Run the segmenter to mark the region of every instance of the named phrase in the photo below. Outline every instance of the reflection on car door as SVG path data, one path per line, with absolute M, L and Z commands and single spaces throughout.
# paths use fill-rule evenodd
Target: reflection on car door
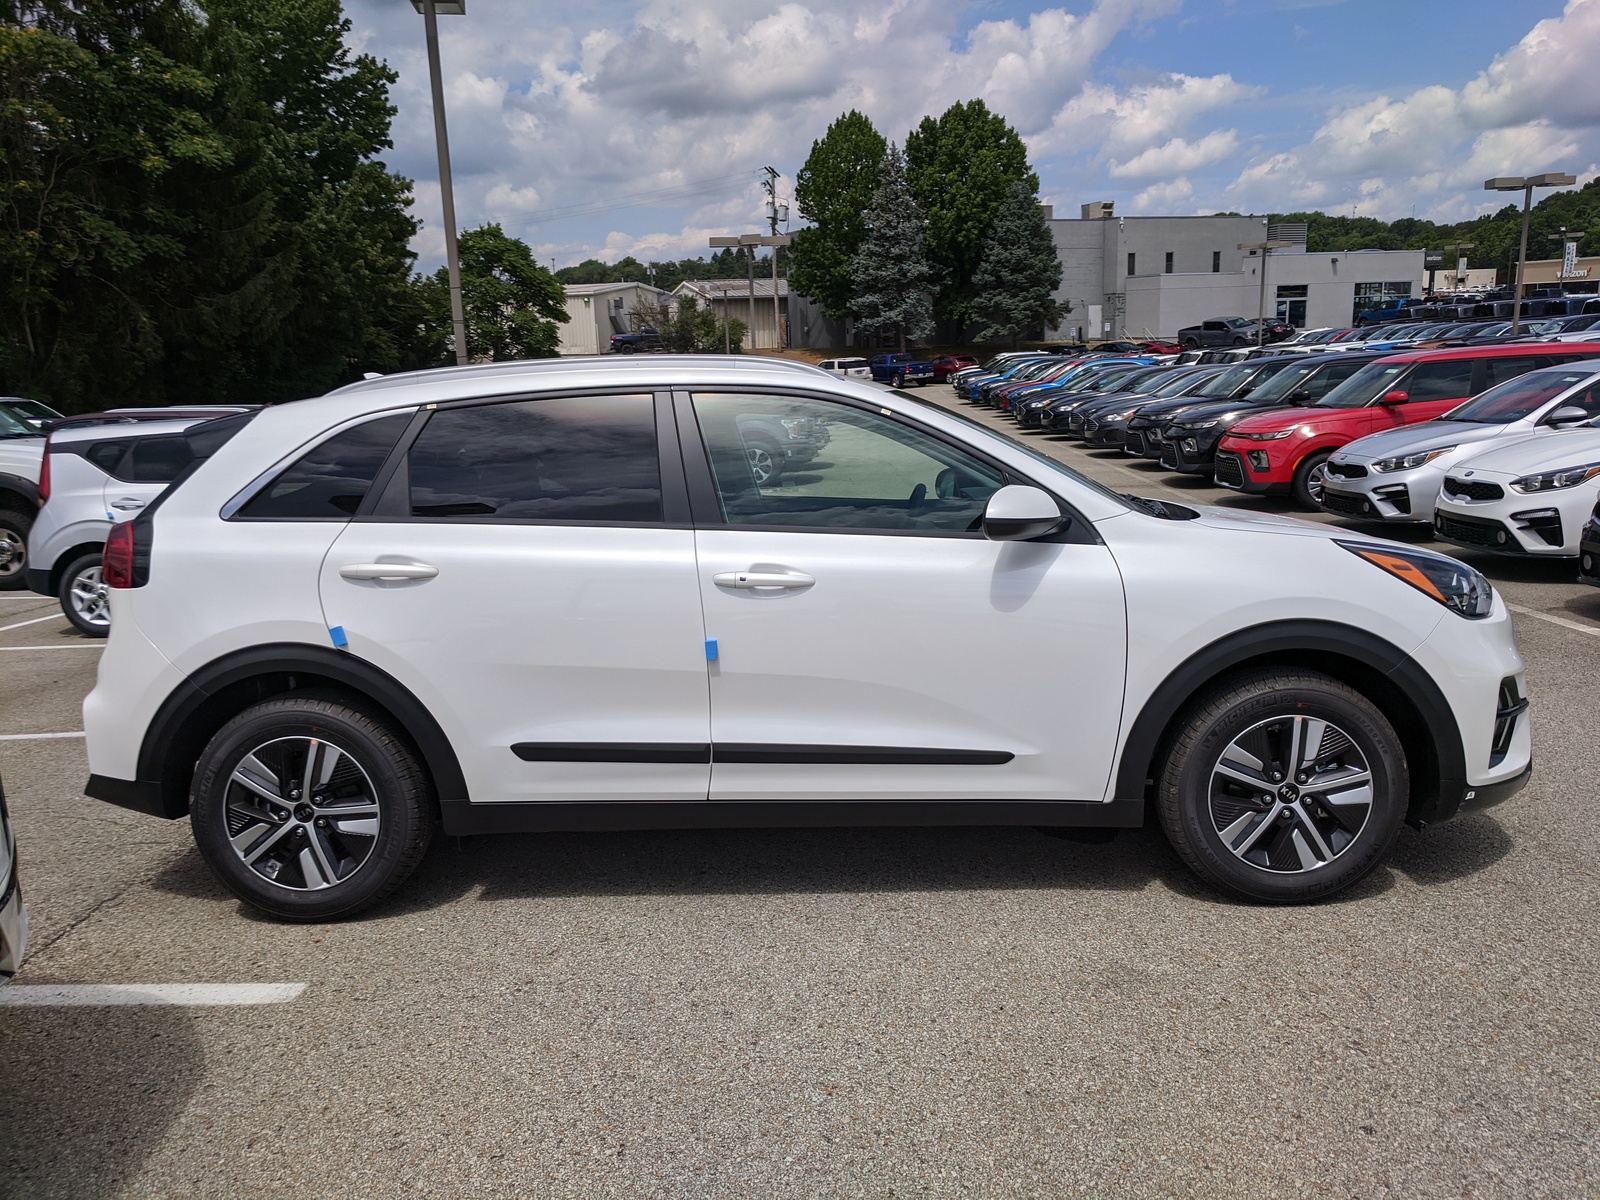
M 353 651 L 398 678 L 433 712 L 458 752 L 473 801 L 620 800 L 705 800 L 709 774 L 708 673 L 693 543 L 685 509 L 668 528 L 653 397 L 646 394 L 540 399 L 443 408 L 431 415 L 379 499 L 376 513 L 353 521 L 327 555 L 321 582 L 328 623 L 343 630 Z
M 1125 610 L 1120 578 L 1108 551 L 1080 524 L 1067 539 L 1034 543 L 992 543 L 979 532 L 987 497 L 1007 481 L 1001 469 L 895 417 L 840 401 L 779 395 L 699 394 L 682 402 L 686 461 L 696 493 L 696 545 L 707 635 L 719 646 L 711 677 L 712 799 L 1101 799 L 1106 791 L 1118 729 L 1125 661 Z M 756 484 L 739 431 L 759 419 L 823 422 L 832 436 L 819 457 L 768 485 Z M 688 438 L 703 438 L 708 461 L 694 460 Z

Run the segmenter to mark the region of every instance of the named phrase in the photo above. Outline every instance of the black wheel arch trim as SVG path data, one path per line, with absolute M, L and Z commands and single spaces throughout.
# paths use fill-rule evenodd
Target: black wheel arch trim
M 1144 797 L 1161 743 L 1171 723 L 1211 679 L 1257 659 L 1298 654 L 1341 657 L 1380 675 L 1415 711 L 1436 762 L 1412 765 L 1412 791 L 1406 821 L 1419 828 L 1452 817 L 1460 810 L 1468 789 L 1465 756 L 1458 724 L 1446 698 L 1425 670 L 1408 654 L 1376 634 L 1331 621 L 1300 619 L 1267 623 L 1234 632 L 1201 649 L 1172 671 L 1149 697 L 1131 727 L 1117 765 L 1114 796 L 1126 800 Z
M 204 746 L 194 729 L 210 723 L 200 719 L 207 702 L 225 691 L 275 676 L 307 676 L 300 688 L 259 688 L 251 703 L 330 683 L 354 690 L 383 708 L 411 739 L 422 756 L 441 801 L 466 801 L 468 793 L 462 768 L 448 738 L 431 713 L 404 685 L 376 666 L 349 653 L 298 643 L 279 643 L 253 647 L 223 656 L 192 673 L 171 692 L 150 722 L 141 745 L 135 782 L 93 776 L 86 791 L 93 797 L 172 820 L 186 815 L 194 766 Z
M 24 477 L 5 472 L 0 472 L 0 492 L 7 491 L 15 492 L 21 496 L 37 510 L 39 506 L 37 484 Z M 0 507 L 11 507 L 0 502 Z

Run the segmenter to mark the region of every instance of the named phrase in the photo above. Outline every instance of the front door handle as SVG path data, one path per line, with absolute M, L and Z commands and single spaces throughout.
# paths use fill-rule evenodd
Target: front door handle
M 816 582 L 813 577 L 796 571 L 782 570 L 753 570 L 717 573 L 713 577 L 713 581 L 717 586 L 734 590 L 773 589 L 803 589 L 813 586 Z
M 338 570 L 342 578 L 350 580 L 385 581 L 411 581 L 432 579 L 439 574 L 438 568 L 424 563 L 408 563 L 391 562 L 387 563 L 360 563 L 345 565 Z
M 118 510 L 125 511 L 130 511 L 139 509 L 145 506 L 144 501 L 129 497 L 112 502 L 111 507 Z

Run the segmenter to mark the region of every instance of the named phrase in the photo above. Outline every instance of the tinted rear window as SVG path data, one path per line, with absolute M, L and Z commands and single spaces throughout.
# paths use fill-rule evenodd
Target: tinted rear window
M 241 508 L 238 516 L 249 519 L 349 519 L 361 504 L 377 473 L 411 418 L 411 413 L 399 413 L 372 420 L 337 433 L 303 455 Z

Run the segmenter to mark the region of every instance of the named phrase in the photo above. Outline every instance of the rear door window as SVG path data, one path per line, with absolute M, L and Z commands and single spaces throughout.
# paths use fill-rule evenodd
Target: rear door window
M 119 477 L 129 482 L 148 483 L 169 483 L 194 459 L 189 444 L 183 436 L 178 436 L 144 438 L 135 440 Z
M 1408 393 L 1408 402 L 1412 403 L 1462 398 L 1471 395 L 1474 363 L 1470 360 L 1419 363 L 1408 375 L 1400 388 Z
M 1525 356 L 1491 358 L 1484 360 L 1485 375 L 1479 390 L 1484 390 L 1522 375 L 1536 368 L 1547 365 L 1550 361 L 1547 357 Z
M 652 395 L 640 394 L 519 401 L 437 411 L 409 451 L 410 513 L 415 518 L 470 521 L 604 522 L 653 525 L 664 522 L 659 456 Z

